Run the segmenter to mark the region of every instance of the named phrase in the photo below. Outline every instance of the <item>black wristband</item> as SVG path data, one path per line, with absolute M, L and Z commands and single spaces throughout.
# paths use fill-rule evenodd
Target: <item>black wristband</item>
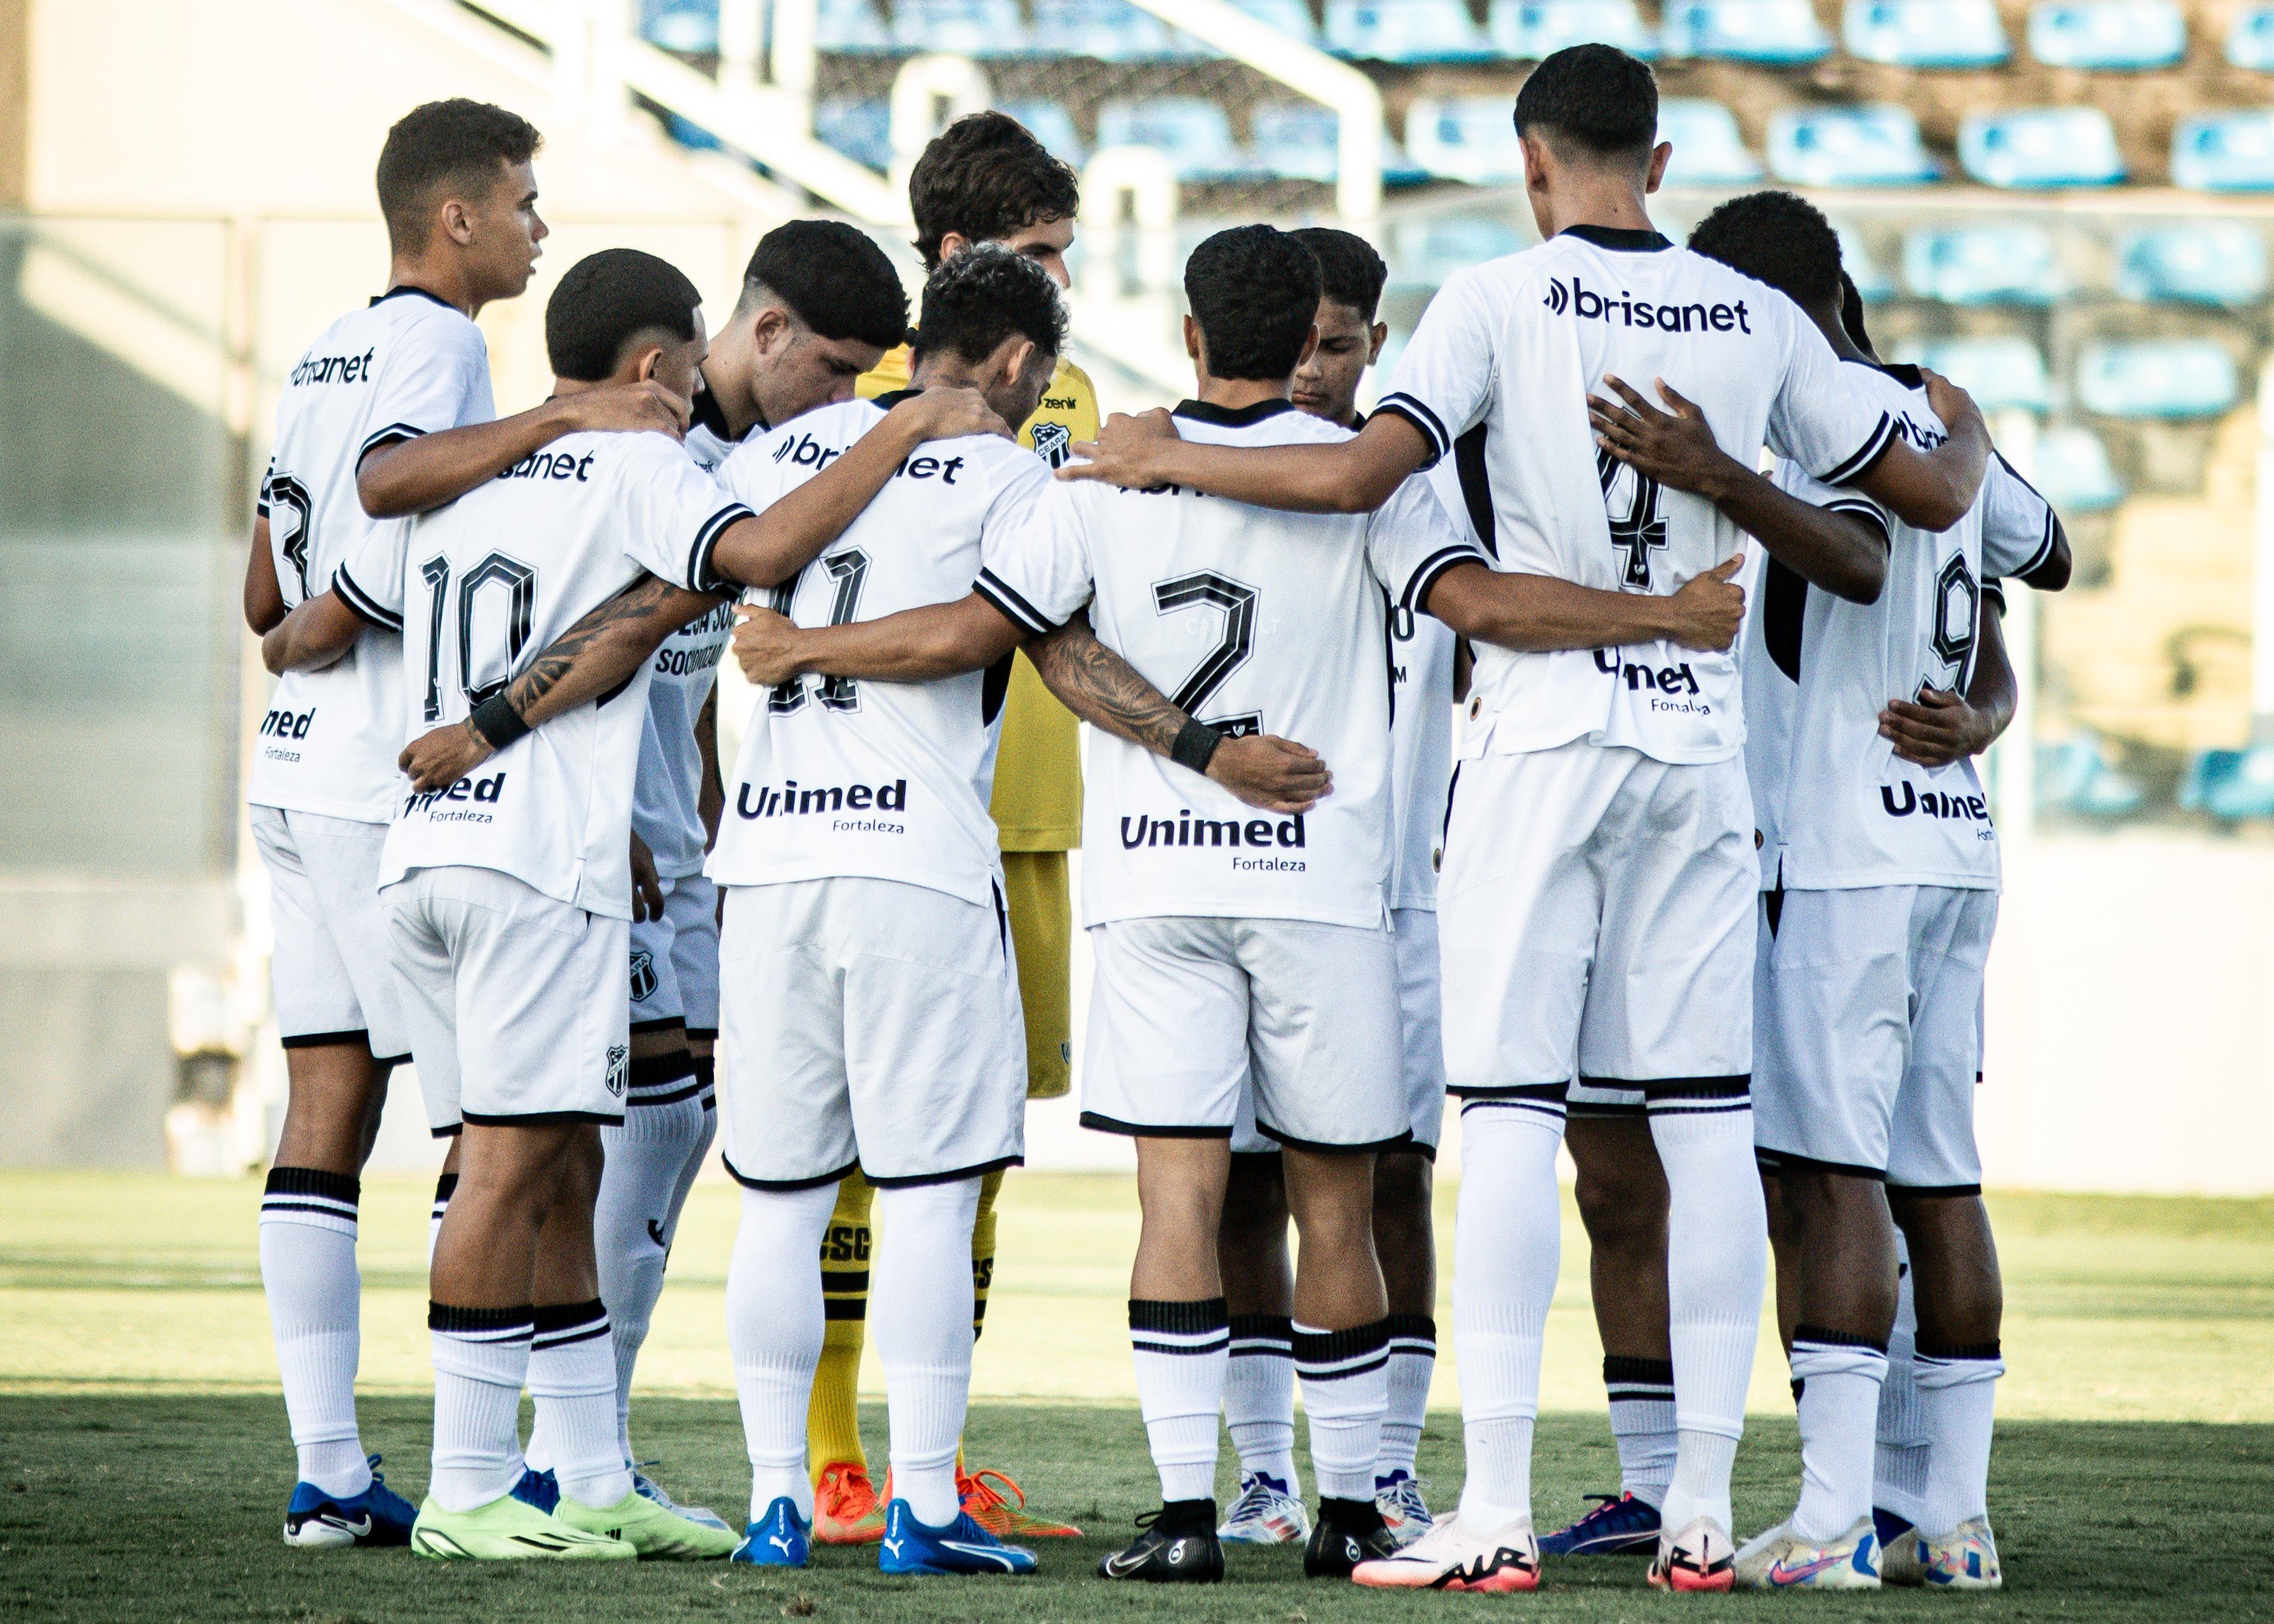
M 1188 718 L 1179 730 L 1170 753 L 1172 760 L 1195 772 L 1205 775 L 1211 759 L 1224 735 L 1217 729 L 1196 719 Z
M 470 715 L 469 723 L 494 752 L 501 751 L 532 730 L 512 706 L 506 693 L 501 690 L 482 702 Z

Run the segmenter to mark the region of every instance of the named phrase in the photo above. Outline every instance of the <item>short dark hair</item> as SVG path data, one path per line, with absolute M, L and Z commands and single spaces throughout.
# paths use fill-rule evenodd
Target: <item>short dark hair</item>
M 433 209 L 450 188 L 494 185 L 500 168 L 531 161 L 543 142 L 540 134 L 526 119 L 501 107 L 461 97 L 420 104 L 389 129 L 376 169 L 376 192 L 394 250 L 414 252 L 425 246 Z
M 1816 207 L 1790 192 L 1766 190 L 1728 199 L 1712 211 L 1690 235 L 1689 248 L 1780 290 L 1801 304 L 1812 305 L 1841 298 L 1841 258 L 1837 233 Z
M 1519 135 L 1539 132 L 1558 146 L 1573 145 L 1599 158 L 1646 155 L 1655 144 L 1658 117 L 1658 88 L 1650 65 L 1608 44 L 1592 43 L 1565 48 L 1545 57 L 1518 89 L 1513 119 Z
M 928 271 L 939 266 L 943 239 L 952 232 L 975 243 L 998 240 L 1030 225 L 1073 217 L 1079 210 L 1079 183 L 1073 169 L 1052 154 L 1016 119 L 992 110 L 970 114 L 954 122 L 927 146 L 911 172 L 908 184 L 911 212 L 917 233 L 915 245 Z
M 1321 261 L 1299 237 L 1263 223 L 1220 230 L 1195 247 L 1185 267 L 1184 282 L 1188 307 L 1203 336 L 1208 373 L 1219 379 L 1278 380 L 1293 373 L 1315 320 L 1321 286 Z
M 1373 245 L 1357 235 L 1334 228 L 1313 227 L 1297 229 L 1290 234 L 1310 249 L 1318 260 L 1321 275 L 1321 298 L 1352 308 L 1369 324 L 1374 320 L 1388 273 L 1386 265 Z
M 867 234 L 847 222 L 797 219 L 778 227 L 762 237 L 746 267 L 742 303 L 772 295 L 809 328 L 828 340 L 852 339 L 889 350 L 905 341 L 907 324 L 907 298 L 897 271 L 881 247 Z
M 933 271 L 923 289 L 918 333 L 913 341 L 918 352 L 950 350 L 969 363 L 985 359 L 1008 337 L 1020 336 L 1031 340 L 1038 350 L 1053 357 L 1064 353 L 1068 320 L 1055 281 L 1035 261 L 990 244 L 951 259 Z
M 579 261 L 564 274 L 549 299 L 545 318 L 547 355 L 556 378 L 597 383 L 613 375 L 628 346 L 642 334 L 661 329 L 683 342 L 696 336 L 700 297 L 692 282 L 671 263 L 636 249 L 619 248 L 600 251 Z

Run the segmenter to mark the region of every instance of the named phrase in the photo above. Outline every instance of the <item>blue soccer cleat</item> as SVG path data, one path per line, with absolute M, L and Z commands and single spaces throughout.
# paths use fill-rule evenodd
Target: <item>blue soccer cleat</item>
M 549 1515 L 556 1509 L 561 1496 L 556 1474 L 551 1469 L 541 1471 L 525 1467 L 523 1475 L 509 1492 L 510 1497 Z
M 409 1502 L 386 1487 L 382 1475 L 376 1470 L 381 1457 L 376 1454 L 367 1457 L 373 1469 L 369 1485 L 355 1496 L 335 1497 L 309 1482 L 297 1482 L 288 1506 L 282 1535 L 287 1544 L 303 1549 L 345 1548 L 358 1545 L 386 1546 L 407 1545 L 418 1512 Z
M 732 1563 L 765 1567 L 805 1568 L 809 1560 L 811 1524 L 799 1515 L 792 1500 L 787 1496 L 775 1498 L 761 1518 L 748 1524 L 742 1542 L 734 1550 L 729 1559 Z
M 916 1520 L 905 1500 L 893 1499 L 886 1507 L 885 1532 L 879 1546 L 878 1571 L 889 1575 L 1020 1575 L 1035 1573 L 1038 1560 L 1031 1551 L 1003 1543 L 961 1510 L 952 1522 L 934 1528 Z
M 1539 1551 L 1543 1555 L 1653 1554 L 1657 1551 L 1661 1530 L 1659 1509 L 1629 1492 L 1615 1496 L 1595 1494 L 1585 1497 L 1599 1502 L 1594 1508 L 1567 1527 L 1539 1538 Z

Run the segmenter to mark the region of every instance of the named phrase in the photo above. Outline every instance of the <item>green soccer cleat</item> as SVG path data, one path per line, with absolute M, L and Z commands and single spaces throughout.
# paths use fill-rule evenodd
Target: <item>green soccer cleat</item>
M 439 1507 L 430 1496 L 421 1507 L 410 1534 L 410 1545 L 416 1555 L 440 1560 L 632 1560 L 640 1553 L 630 1542 L 572 1525 L 508 1494 L 469 1512 L 449 1512 Z
M 553 1515 L 559 1521 L 591 1535 L 626 1543 L 644 1560 L 719 1560 L 730 1556 L 741 1540 L 734 1531 L 699 1522 L 676 1509 L 644 1497 L 635 1490 L 612 1507 L 594 1509 L 563 1494 Z

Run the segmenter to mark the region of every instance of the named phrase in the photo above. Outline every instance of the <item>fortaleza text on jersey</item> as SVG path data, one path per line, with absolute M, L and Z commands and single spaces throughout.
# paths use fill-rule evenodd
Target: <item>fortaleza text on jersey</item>
M 1175 820 L 1142 815 L 1120 818 L 1120 836 L 1124 849 L 1167 846 L 1246 846 L 1301 848 L 1306 846 L 1304 814 L 1276 823 L 1261 818 L 1246 821 L 1197 818 L 1187 809 L 1180 808 Z

